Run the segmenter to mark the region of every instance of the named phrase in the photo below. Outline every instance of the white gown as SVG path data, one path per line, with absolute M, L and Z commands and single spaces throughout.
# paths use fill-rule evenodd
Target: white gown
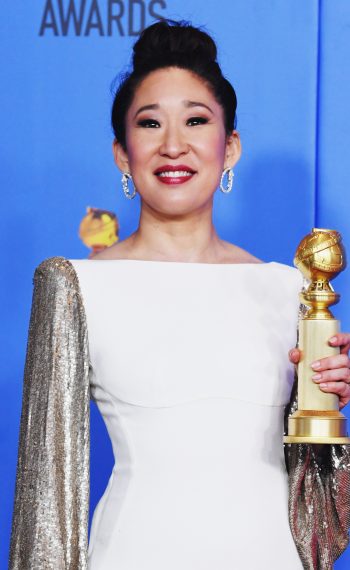
M 284 407 L 289 399 L 293 378 L 293 369 L 288 360 L 288 350 L 295 345 L 299 300 L 302 278 L 297 270 L 275 262 L 263 264 L 219 264 L 126 260 L 70 260 L 78 275 L 86 313 L 92 371 L 92 392 L 106 424 L 113 446 L 115 465 L 105 492 L 94 513 L 89 548 L 89 570 L 299 570 L 303 570 L 288 524 L 288 492 L 282 441 Z

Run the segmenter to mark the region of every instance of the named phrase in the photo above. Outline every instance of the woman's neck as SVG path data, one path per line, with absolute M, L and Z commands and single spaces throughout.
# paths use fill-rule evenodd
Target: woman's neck
M 191 218 L 184 216 L 166 219 L 165 216 L 152 216 L 141 211 L 139 226 L 137 230 L 127 238 L 100 252 L 90 257 L 94 259 L 125 259 L 204 263 L 257 263 L 261 261 L 248 252 L 233 244 L 219 238 L 212 222 L 211 213 L 206 212 L 196 216 L 192 214 Z
M 202 262 L 217 262 L 222 255 L 223 244 L 216 232 L 212 220 L 212 210 L 204 212 L 193 213 L 189 216 L 181 216 L 169 219 L 163 216 L 155 216 L 144 210 L 141 213 L 139 227 L 129 239 L 133 254 L 140 258 L 146 258 L 150 255 L 152 259 L 175 261 Z

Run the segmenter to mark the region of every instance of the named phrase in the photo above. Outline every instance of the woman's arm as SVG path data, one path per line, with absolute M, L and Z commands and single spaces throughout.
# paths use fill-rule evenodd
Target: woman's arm
M 63 258 L 57 257 L 43 261 L 35 271 L 33 300 L 29 330 L 25 370 L 16 487 L 9 566 L 10 570 L 32 570 L 36 569 L 59 570 L 82 570 L 87 568 L 88 517 L 89 501 L 89 361 L 86 320 L 77 277 L 71 262 Z
M 286 463 L 289 476 L 289 517 L 291 530 L 305 570 L 332 570 L 334 562 L 349 545 L 350 513 L 350 445 L 329 445 L 289 444 L 285 446 Z M 330 359 L 320 359 L 324 383 L 329 380 L 331 388 L 324 388 L 325 391 L 337 393 L 342 399 L 341 403 L 342 407 L 348 402 L 347 366 L 348 362 L 347 354 L 348 348 L 347 343 L 343 343 L 350 335 L 338 335 L 332 346 L 341 346 L 341 354 Z M 293 389 L 290 403 L 286 410 L 285 419 L 285 432 L 287 432 L 287 418 L 297 410 L 297 377 Z M 297 348 L 290 352 L 290 360 L 296 364 L 300 356 Z

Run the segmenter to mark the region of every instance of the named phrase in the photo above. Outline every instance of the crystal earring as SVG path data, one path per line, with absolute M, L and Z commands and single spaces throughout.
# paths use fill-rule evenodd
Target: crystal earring
M 134 198 L 136 194 L 136 190 L 135 186 L 133 182 L 132 176 L 129 172 L 124 172 L 122 176 L 122 183 L 123 191 L 125 195 L 128 199 L 130 199 Z M 133 191 L 134 192 L 130 193 L 129 186 L 129 181 L 130 179 L 133 184 Z
M 220 185 L 220 190 L 224 193 L 229 193 L 232 189 L 234 173 L 232 169 L 230 167 L 226 167 L 228 168 L 225 168 L 221 176 Z M 225 188 L 224 184 L 224 179 L 226 174 L 227 176 L 227 184 Z

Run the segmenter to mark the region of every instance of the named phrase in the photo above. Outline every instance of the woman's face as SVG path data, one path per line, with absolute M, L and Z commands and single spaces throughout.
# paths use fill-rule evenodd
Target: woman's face
M 238 134 L 235 130 L 229 138 L 225 133 L 223 110 L 211 92 L 200 78 L 189 71 L 173 67 L 157 70 L 151 73 L 142 81 L 137 90 L 126 117 L 126 153 L 118 142 L 114 142 L 114 152 L 116 161 L 120 169 L 131 173 L 137 190 L 141 196 L 143 204 L 163 214 L 181 215 L 210 206 L 213 194 L 218 186 L 223 169 L 228 166 L 233 167 L 240 155 L 240 143 Z

